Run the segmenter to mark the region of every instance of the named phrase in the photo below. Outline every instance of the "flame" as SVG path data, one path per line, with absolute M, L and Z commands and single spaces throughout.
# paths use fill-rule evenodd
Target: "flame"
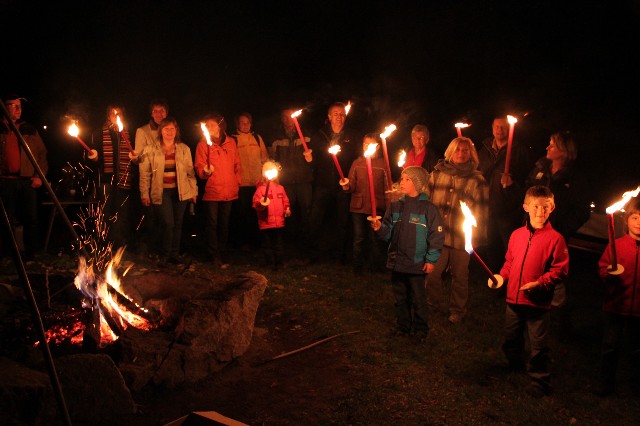
M 341 150 L 341 149 L 340 145 L 332 145 L 328 150 L 329 153 L 333 155 L 337 155 Z
M 267 179 L 270 180 L 271 180 L 277 177 L 278 173 L 278 170 L 275 168 L 273 169 L 266 170 L 264 174 Z
M 470 124 L 461 122 L 457 122 L 459 123 L 455 123 L 454 126 L 456 128 L 465 128 L 470 127 Z
M 347 106 L 346 104 L 345 109 L 345 115 L 348 115 L 352 106 L 351 102 L 350 101 L 349 99 Z
M 636 197 L 640 192 L 640 185 L 634 191 L 628 191 L 623 194 L 622 199 L 610 206 L 605 209 L 607 214 L 612 214 L 622 209 L 629 201 L 632 197 Z
M 374 144 L 369 144 L 367 148 L 364 153 L 364 157 L 368 157 L 372 156 L 375 152 L 377 148 L 378 144 L 376 143 L 372 143 Z
M 88 265 L 84 258 L 80 257 L 78 272 L 74 280 L 75 286 L 86 296 L 85 307 L 90 307 L 89 302 L 97 300 L 101 306 L 97 307 L 101 312 L 103 307 L 122 330 L 132 327 L 147 330 L 153 327 L 149 320 L 128 310 L 115 299 L 113 295 L 114 291 L 132 303 L 139 310 L 146 313 L 148 310 L 140 306 L 124 293 L 117 270 L 125 248 L 119 248 L 116 253 L 108 264 L 103 278 L 96 276 L 92 265 Z M 102 312 L 100 313 L 101 345 L 114 341 L 118 337 L 109 326 Z
M 302 114 L 302 109 L 301 109 L 297 111 L 295 111 L 295 112 L 291 114 L 291 118 L 293 118 L 294 119 Z
M 124 127 L 122 122 L 120 116 L 116 110 L 114 110 L 115 116 L 116 114 L 116 119 L 119 132 L 122 132 Z
M 513 117 L 515 116 L 507 115 L 507 119 L 509 123 L 510 124 L 512 125 L 518 122 L 517 118 Z
M 400 153 L 398 161 L 398 167 L 403 167 L 405 163 L 406 159 L 406 153 L 403 149 Z
M 210 134 L 204 122 L 201 122 L 200 125 L 206 139 L 208 145 L 211 146 L 212 146 L 212 142 L 210 136 Z
M 79 132 L 79 128 L 75 122 L 71 124 L 68 129 L 68 134 L 74 137 L 78 137 Z
M 396 124 L 392 124 L 386 127 L 384 132 L 380 134 L 381 139 L 385 139 L 392 133 L 397 129 L 395 125 Z
M 477 226 L 476 220 L 471 211 L 464 201 L 460 201 L 460 205 L 465 218 L 463 225 L 463 230 L 465 234 L 465 249 L 470 255 L 474 250 L 472 244 L 472 227 Z

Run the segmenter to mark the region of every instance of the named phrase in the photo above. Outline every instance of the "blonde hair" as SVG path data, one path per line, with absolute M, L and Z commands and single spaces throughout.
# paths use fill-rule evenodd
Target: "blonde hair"
M 460 144 L 468 144 L 470 151 L 470 160 L 476 168 L 479 164 L 479 160 L 477 151 L 471 139 L 466 137 L 457 137 L 452 140 L 445 151 L 444 155 L 445 161 L 451 161 L 453 155 Z

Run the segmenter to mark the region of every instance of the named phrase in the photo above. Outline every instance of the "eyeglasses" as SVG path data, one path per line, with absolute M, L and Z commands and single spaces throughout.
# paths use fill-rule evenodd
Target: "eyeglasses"
M 4 105 L 8 108 L 21 109 L 21 104 L 19 103 L 9 103 Z

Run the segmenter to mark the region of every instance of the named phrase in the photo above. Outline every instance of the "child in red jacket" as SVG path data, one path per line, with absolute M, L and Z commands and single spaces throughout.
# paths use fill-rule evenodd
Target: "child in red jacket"
M 266 264 L 270 266 L 275 270 L 281 269 L 283 265 L 283 234 L 285 223 L 285 218 L 291 216 L 290 203 L 283 186 L 278 183 L 277 173 L 280 169 L 280 165 L 272 161 L 268 161 L 263 164 L 262 172 L 263 178 L 258 184 L 253 197 L 253 208 L 257 211 L 258 224 L 260 231 L 262 243 L 262 250 L 265 257 Z
M 526 390 L 531 396 L 540 397 L 551 393 L 549 348 L 547 343 L 550 324 L 550 310 L 555 284 L 566 278 L 569 266 L 569 256 L 565 240 L 558 232 L 554 230 L 548 220 L 555 207 L 553 194 L 547 186 L 534 186 L 527 190 L 523 206 L 529 217 L 527 224 L 511 233 L 504 264 L 499 274 L 507 283 L 505 330 L 505 340 L 502 348 L 512 369 L 523 370 L 524 334 L 526 329 L 530 343 L 530 357 L 527 367 L 527 372 L 532 380 Z
M 628 344 L 631 354 L 631 383 L 636 386 L 640 386 L 640 241 L 640 200 L 634 199 L 627 207 L 625 214 L 625 222 L 627 229 L 627 234 L 615 240 L 616 255 L 617 263 L 623 267 L 624 271 L 620 274 L 610 274 L 611 256 L 611 246 L 607 246 L 599 261 L 598 273 L 604 284 L 604 297 L 603 304 L 604 318 L 603 337 L 601 351 L 600 384 L 594 389 L 594 393 L 600 396 L 606 396 L 614 392 L 617 368 L 621 348 Z M 623 343 L 625 327 L 627 343 Z

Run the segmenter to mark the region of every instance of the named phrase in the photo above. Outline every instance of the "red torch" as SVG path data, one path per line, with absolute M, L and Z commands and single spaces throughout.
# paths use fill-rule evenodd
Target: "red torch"
M 377 215 L 376 201 L 375 194 L 373 178 L 372 169 L 371 157 L 375 152 L 377 148 L 377 144 L 369 144 L 364 154 L 366 160 L 368 176 L 370 194 L 371 202 L 371 216 L 367 217 L 367 219 L 373 222 L 381 217 Z
M 391 174 L 390 166 L 387 148 L 386 142 L 386 138 L 392 134 L 396 129 L 395 123 L 386 127 L 384 132 L 380 134 L 382 143 L 383 151 L 385 162 L 386 171 L 388 182 L 388 188 L 390 191 L 393 185 Z
M 302 109 L 291 114 L 291 118 L 293 119 L 294 123 L 300 139 L 303 145 L 305 153 L 310 151 L 307 145 L 304 137 L 298 122 L 297 117 L 301 115 L 302 111 Z
M 488 281 L 488 286 L 493 289 L 501 287 L 504 281 L 502 276 L 498 274 L 493 274 L 493 273 L 481 258 L 474 250 L 472 246 L 472 227 L 477 225 L 476 219 L 465 202 L 460 201 L 460 205 L 465 218 L 463 224 L 463 228 L 465 235 L 465 249 L 470 255 L 473 254 L 476 259 L 487 273 L 489 278 Z
M 128 134 L 124 131 L 124 127 L 120 118 L 120 115 L 114 110 L 115 115 L 116 113 L 116 118 L 119 131 L 120 132 L 127 147 L 127 148 L 130 152 L 134 152 L 129 139 Z
M 88 153 L 88 158 L 93 160 L 99 156 L 96 150 L 90 148 L 79 136 L 79 128 L 75 122 L 71 124 L 68 130 L 68 134 L 76 138 L 76 139 L 80 144 Z
M 505 163 L 504 174 L 508 176 L 510 168 L 510 163 L 512 147 L 514 130 L 515 124 L 518 120 L 514 117 L 508 114 L 507 119 L 509 123 L 509 132 L 508 136 L 507 149 Z
M 617 263 L 617 256 L 615 244 L 615 219 L 614 214 L 626 205 L 632 197 L 636 197 L 640 191 L 640 185 L 633 191 L 628 191 L 623 194 L 622 199 L 605 209 L 605 210 L 608 215 L 608 228 L 609 244 L 611 252 L 611 264 L 607 272 L 612 275 L 618 275 L 624 272 L 624 266 Z
M 458 137 L 462 137 L 462 128 L 466 128 L 470 126 L 469 124 L 461 122 L 455 123 L 455 127 L 458 135 Z
M 349 183 L 349 179 L 344 177 L 344 175 L 337 157 L 338 152 L 340 152 L 341 148 L 339 145 L 332 145 L 328 150 L 328 151 L 332 156 L 335 165 L 340 177 L 340 181 L 339 183 L 343 186 L 348 184 Z

